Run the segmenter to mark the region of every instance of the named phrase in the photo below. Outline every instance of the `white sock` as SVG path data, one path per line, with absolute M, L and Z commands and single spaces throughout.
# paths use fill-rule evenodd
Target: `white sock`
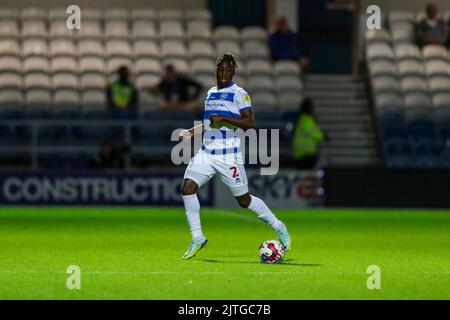
M 200 204 L 197 195 L 193 194 L 194 195 L 182 195 L 186 212 L 187 219 L 190 229 L 193 241 L 200 240 L 203 236 L 200 219 Z
M 264 202 L 264 201 L 254 196 L 251 196 L 251 202 L 248 208 L 256 213 L 258 217 L 259 218 L 268 224 L 276 231 L 280 228 L 282 224 L 275 216 Z

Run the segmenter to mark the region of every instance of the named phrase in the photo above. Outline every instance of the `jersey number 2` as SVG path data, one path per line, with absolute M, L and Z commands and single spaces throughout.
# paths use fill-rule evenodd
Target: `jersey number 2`
M 229 168 L 232 172 L 232 178 L 235 178 L 239 176 L 239 174 L 237 172 L 237 167 L 235 166 L 233 166 Z

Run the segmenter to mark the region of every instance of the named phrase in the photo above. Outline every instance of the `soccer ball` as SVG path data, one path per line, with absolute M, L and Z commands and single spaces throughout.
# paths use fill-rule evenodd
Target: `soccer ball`
M 259 250 L 259 256 L 262 262 L 265 263 L 278 263 L 282 261 L 284 257 L 285 251 L 283 246 L 279 241 L 275 240 L 267 240 L 260 245 Z

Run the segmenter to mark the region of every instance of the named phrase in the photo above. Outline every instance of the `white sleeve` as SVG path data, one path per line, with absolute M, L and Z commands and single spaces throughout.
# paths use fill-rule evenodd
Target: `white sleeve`
M 251 99 L 248 93 L 244 90 L 239 90 L 236 95 L 235 102 L 239 110 L 249 109 L 253 109 L 251 102 Z

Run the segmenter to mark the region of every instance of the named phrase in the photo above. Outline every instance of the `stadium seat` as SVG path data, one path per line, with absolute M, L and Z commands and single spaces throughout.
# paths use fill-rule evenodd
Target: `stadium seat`
M 271 92 L 273 91 L 275 87 L 275 83 L 273 77 L 271 77 L 267 75 L 261 75 L 257 74 L 259 75 L 249 75 L 248 81 L 249 85 L 249 90 L 253 92 L 254 91 L 264 91 Z
M 268 36 L 267 30 L 259 26 L 247 26 L 242 29 L 241 33 L 241 37 L 244 44 L 248 41 L 251 42 L 255 41 L 266 45 Z
M 191 61 L 191 70 L 194 76 L 205 75 L 213 75 L 215 72 L 216 67 L 214 62 L 212 60 L 208 59 L 195 59 Z
M 2 88 L 0 91 L 0 117 L 3 119 L 14 119 L 19 118 L 23 110 L 25 99 L 21 89 L 15 88 L 7 89 L 9 88 Z
M 21 13 L 21 17 L 23 21 L 32 20 L 43 20 L 47 19 L 48 12 L 45 9 L 36 7 L 25 7 L 27 8 L 23 8 Z
M 131 17 L 132 21 L 154 21 L 157 17 L 156 12 L 154 9 L 150 8 L 136 8 L 131 10 Z
M 401 60 L 398 64 L 398 68 L 400 76 L 403 77 L 411 76 L 426 77 L 426 74 L 424 65 L 420 62 L 416 60 Z
M 25 117 L 30 118 L 40 118 L 47 119 L 50 115 L 51 106 L 52 100 L 52 95 L 50 91 L 46 89 L 34 88 L 26 91 L 25 96 L 26 109 L 24 113 Z
M 385 30 L 366 30 L 365 35 L 365 37 L 366 45 L 370 45 L 379 43 L 389 45 L 389 44 L 391 40 L 389 32 Z
M 372 79 L 372 87 L 373 89 L 376 94 L 390 92 L 397 93 L 401 92 L 401 90 L 400 83 L 398 79 L 390 76 L 382 76 Z
M 240 40 L 240 33 L 238 29 L 236 27 L 232 26 L 219 26 L 214 30 L 213 35 L 214 38 L 216 42 L 227 41 L 236 42 L 237 44 Z
M 76 34 L 79 40 L 83 40 L 92 39 L 99 41 L 103 38 L 103 30 L 101 26 L 100 21 L 92 20 L 87 20 L 89 21 L 84 21 L 81 29 L 75 31 L 77 32 L 73 34 Z M 84 10 L 83 13 L 83 19 L 85 18 L 84 15 Z M 78 48 L 81 48 L 80 44 Z
M 51 86 L 51 80 L 48 74 L 37 72 L 33 72 L 31 73 L 27 73 L 24 77 L 24 85 L 26 89 L 34 89 L 36 88 L 50 90 Z
M 302 90 L 303 88 L 302 84 L 299 78 L 295 76 L 291 76 L 288 75 L 284 76 L 280 76 L 276 78 L 276 83 L 279 94 L 282 94 L 286 92 L 292 92 L 290 91 L 298 92 Z
M 193 21 L 197 21 L 206 23 L 210 24 L 212 17 L 211 12 L 207 9 L 188 9 L 186 12 L 185 19 L 186 17 L 187 22 Z
M 171 20 L 161 21 L 159 28 L 159 37 L 165 41 L 172 40 L 180 41 L 184 40 L 186 36 L 181 21 Z
M 413 93 L 426 94 L 430 93 L 428 83 L 424 78 L 416 76 L 406 76 L 401 79 L 401 87 L 404 94 L 409 93 Z
M 3 20 L 3 17 L 0 21 L 0 39 L 5 39 L 9 38 L 16 39 L 18 38 L 20 33 L 18 25 L 17 20 Z
M 71 57 L 56 57 L 52 59 L 51 60 L 51 71 L 54 73 L 64 72 L 67 73 L 74 73 L 72 74 L 78 73 L 79 68 L 78 67 L 78 62 L 75 58 Z
M 66 27 L 66 21 L 65 19 L 63 20 L 59 20 L 51 21 L 49 24 L 49 38 L 54 40 L 61 39 L 72 40 L 74 39 L 75 31 L 71 30 Z M 85 18 L 83 13 L 83 19 Z
M 269 57 L 269 51 L 266 43 L 258 42 L 254 41 L 248 41 L 244 42 L 243 49 L 244 56 L 245 56 L 247 60 L 256 59 L 268 59 Z
M 407 141 L 399 140 L 391 140 L 393 141 L 386 142 L 383 149 L 387 166 L 391 168 L 405 168 L 409 167 L 412 163 L 412 149 Z
M 188 21 L 187 24 L 187 37 L 189 41 L 190 42 L 194 40 L 205 40 L 210 41 L 212 35 L 210 26 L 210 22 L 206 21 L 198 20 L 194 20 L 192 21 Z
M 450 67 L 449 63 L 442 61 L 428 61 L 425 63 L 425 67 L 428 77 L 440 76 L 444 76 L 448 77 L 450 74 Z
M 0 20 L 3 21 L 9 20 L 16 21 L 17 21 L 17 18 L 20 17 L 19 11 L 17 9 L 9 8 L 0 8 Z
M 396 56 L 399 61 L 406 59 L 410 60 L 411 59 L 421 61 L 423 60 L 422 54 L 418 46 L 414 44 L 410 44 L 403 43 L 396 45 L 395 46 L 395 54 Z
M 430 90 L 432 94 L 441 93 L 450 93 L 450 77 L 446 76 L 436 76 L 430 79 L 429 80 L 429 84 Z
M 161 55 L 161 51 L 157 43 L 151 40 L 139 40 L 134 42 L 133 46 L 133 50 L 134 54 L 137 59 L 146 58 L 160 59 Z
M 406 111 L 413 110 L 418 111 L 422 111 L 431 112 L 431 100 L 429 94 L 424 92 L 420 92 L 420 90 L 414 90 L 412 86 L 410 90 L 404 90 L 404 100 Z
M 177 21 L 181 21 L 184 19 L 184 15 L 182 10 L 178 9 L 160 9 L 158 12 L 158 20 L 161 22 L 159 23 L 172 20 Z
M 45 20 L 27 20 L 22 22 L 21 34 L 23 39 L 32 38 L 37 38 L 46 39 L 48 34 Z
M 22 52 L 24 57 L 37 56 L 42 56 L 46 57 L 48 54 L 48 46 L 46 40 L 40 39 L 28 39 L 23 41 L 22 46 Z
M 121 22 L 123 21 L 127 23 L 130 17 L 130 13 L 128 9 L 122 8 L 107 8 L 104 12 L 104 17 L 105 21 L 115 21 L 117 20 Z
M 104 90 L 106 87 L 107 79 L 104 75 L 99 73 L 94 72 L 92 73 L 85 73 L 81 74 L 80 79 L 80 89 L 83 90 L 96 89 L 100 90 Z
M 272 114 L 277 112 L 278 110 L 278 106 L 276 97 L 272 92 L 256 90 L 252 92 L 252 105 L 259 114 L 260 110 L 262 113 L 267 112 Z
M 97 107 L 100 109 L 104 109 L 106 104 L 106 94 L 104 90 L 86 90 L 81 93 L 81 102 L 85 113 L 89 113 L 89 109 L 93 109 Z
M 129 58 L 133 56 L 131 47 L 128 41 L 122 40 L 107 40 L 105 43 L 105 53 L 107 58 L 122 57 Z
M 20 58 L 16 56 L 0 56 L 0 68 L 1 72 L 21 73 L 22 71 L 22 62 Z
M 93 72 L 103 74 L 105 73 L 106 69 L 105 63 L 103 59 L 99 57 L 91 56 L 86 56 L 79 59 L 79 69 L 80 73 L 91 73 Z
M 66 12 L 66 8 L 50 8 L 48 11 L 48 21 L 52 22 L 53 21 L 60 21 L 64 20 L 65 21 L 67 19 L 68 15 Z
M 186 48 L 184 44 L 177 41 L 172 40 L 162 41 L 161 46 L 162 58 L 164 59 L 179 58 L 185 59 L 187 56 L 187 52 Z
M 77 56 L 77 49 L 73 41 L 72 41 L 68 39 L 58 39 L 50 41 L 49 50 L 49 52 L 50 56 L 55 57 L 60 56 L 73 57 Z
M 15 88 L 19 89 L 23 88 L 24 85 L 22 76 L 18 73 L 14 72 L 1 72 L 0 75 L 0 87 L 1 89 L 10 88 Z
M 389 12 L 388 18 L 390 26 L 392 30 L 392 26 L 398 23 L 413 23 L 414 19 L 414 13 L 409 11 L 402 11 L 396 10 L 398 11 L 393 11 Z
M 75 74 L 70 72 L 59 72 L 52 75 L 52 85 L 54 90 L 63 89 L 79 90 L 79 80 L 78 75 Z
M 413 144 L 414 156 L 414 167 L 421 168 L 434 168 L 439 163 L 438 158 L 438 149 L 436 145 L 433 141 L 421 141 Z
M 134 67 L 134 72 L 136 75 L 145 74 L 151 74 L 159 77 L 160 76 L 162 72 L 161 65 L 159 61 L 159 60 L 151 58 L 140 58 L 135 60 Z
M 15 39 L 1 39 L 0 42 L 0 56 L 20 56 L 21 54 L 21 48 L 18 41 Z
M 241 56 L 241 47 L 238 42 L 230 40 L 221 40 L 216 42 L 216 54 L 219 55 L 230 52 L 234 55 L 239 56 Z
M 105 22 L 105 28 L 104 35 L 105 39 L 110 40 L 114 40 L 112 39 L 119 40 L 128 40 L 130 36 L 130 33 L 128 25 L 128 21 L 124 20 L 109 20 Z
M 395 57 L 393 49 L 388 45 L 384 43 L 376 43 L 374 44 L 370 44 L 367 48 L 366 54 L 369 61 L 378 60 L 394 60 Z
M 216 59 L 216 53 L 211 44 L 209 41 L 201 40 L 194 40 L 190 41 L 188 45 L 189 45 L 188 50 L 190 59 L 200 58 L 204 58 L 214 60 Z
M 105 50 L 102 42 L 90 39 L 85 39 L 87 40 L 79 40 L 78 43 L 78 53 L 81 59 L 82 58 L 90 56 L 103 57 L 105 54 Z
M 260 59 L 256 60 L 255 58 L 255 60 L 251 60 L 247 62 L 246 66 L 246 70 L 249 76 L 263 75 L 273 77 L 273 73 L 274 73 L 272 65 L 266 60 Z
M 153 21 L 141 20 L 134 20 L 132 26 L 131 37 L 135 40 L 133 41 L 142 40 L 153 40 L 157 39 L 157 33 L 155 27 L 155 25 Z
M 301 72 L 301 70 L 299 64 L 293 61 L 276 61 L 274 65 L 274 71 L 277 76 L 286 75 L 291 75 L 300 76 Z
M 391 37 L 393 44 L 409 43 L 413 43 L 415 40 L 414 28 L 412 24 L 410 23 L 397 23 L 391 31 Z
M 82 14 L 82 19 L 85 21 L 98 23 L 99 22 L 104 18 L 103 12 L 104 11 L 97 8 L 92 8 L 84 7 L 83 5 Z
M 303 98 L 301 92 L 288 92 L 286 93 L 279 93 L 277 98 L 278 102 L 278 105 L 280 112 L 297 111 L 301 102 L 302 102 Z
M 376 60 L 368 63 L 369 67 L 370 76 L 372 77 L 384 76 L 397 77 L 398 73 L 397 64 L 392 61 L 388 60 Z
M 78 90 L 72 89 L 59 89 L 54 92 L 53 96 L 54 112 L 55 116 L 61 118 L 70 116 L 70 118 L 79 116 L 80 111 L 80 107 L 81 99 Z
M 423 47 L 422 51 L 424 59 L 428 61 L 433 60 L 440 60 L 448 62 L 448 53 L 445 47 L 444 46 L 436 45 L 427 45 Z

